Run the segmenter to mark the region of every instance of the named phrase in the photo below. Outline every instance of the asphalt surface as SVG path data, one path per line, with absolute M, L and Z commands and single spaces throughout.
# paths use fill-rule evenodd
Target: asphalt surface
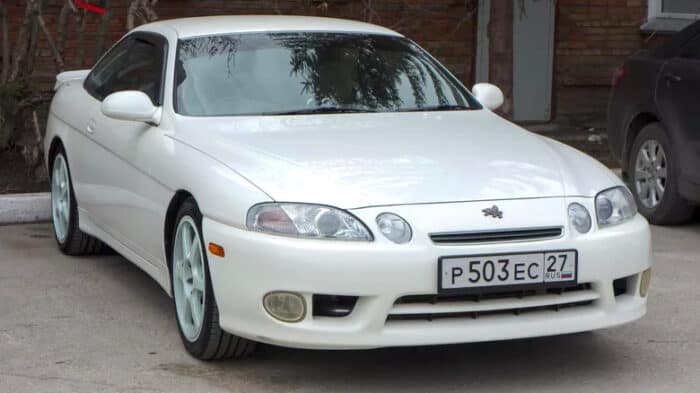
M 199 392 L 463 392 L 518 391 L 547 392 L 700 392 L 700 223 L 682 227 L 653 229 L 655 265 L 648 316 L 637 323 L 609 330 L 575 335 L 482 344 L 361 351 L 311 351 L 266 347 L 249 360 L 208 363 L 199 362 L 186 355 L 178 335 L 170 300 L 153 280 L 125 260 L 115 255 L 86 258 L 68 258 L 58 252 L 48 224 L 0 227 L 0 392 L 128 392 L 132 391 Z

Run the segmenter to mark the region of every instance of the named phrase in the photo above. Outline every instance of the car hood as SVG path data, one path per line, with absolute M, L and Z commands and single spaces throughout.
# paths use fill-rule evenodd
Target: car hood
M 220 161 L 267 193 L 273 200 L 325 204 L 349 209 L 374 206 L 569 196 L 593 196 L 596 192 L 613 185 L 616 181 L 604 167 L 578 151 L 524 130 L 487 110 L 472 111 L 281 116 L 208 118 L 178 117 L 174 138 Z

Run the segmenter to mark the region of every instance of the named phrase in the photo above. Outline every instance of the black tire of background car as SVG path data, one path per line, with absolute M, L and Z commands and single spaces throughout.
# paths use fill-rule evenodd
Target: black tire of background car
M 637 203 L 639 210 L 652 224 L 661 225 L 672 225 L 687 222 L 693 215 L 694 207 L 686 200 L 681 197 L 678 187 L 679 172 L 676 155 L 665 130 L 660 123 L 651 123 L 644 127 L 636 138 L 629 156 L 630 187 Z M 664 150 L 667 162 L 667 179 L 663 197 L 657 207 L 649 209 L 643 206 L 637 193 L 635 184 L 636 180 L 636 173 L 635 168 L 637 156 L 640 149 L 647 140 L 655 140 L 659 142 Z
M 230 334 L 222 330 L 219 324 L 219 314 L 210 277 L 210 272 L 206 250 L 202 235 L 202 216 L 194 198 L 187 198 L 179 208 L 175 222 L 179 224 L 183 217 L 188 216 L 193 219 L 200 234 L 200 245 L 203 252 L 204 263 L 206 270 L 205 278 L 206 288 L 204 318 L 202 329 L 196 341 L 190 342 L 184 335 L 176 313 L 176 320 L 182 341 L 188 352 L 194 357 L 200 360 L 216 360 L 247 357 L 253 352 L 256 346 L 256 342 Z M 173 308 L 177 314 L 171 272 L 171 287 Z M 174 248 L 177 224 L 173 230 L 171 243 Z
M 51 168 L 48 169 L 51 177 L 53 174 L 53 167 L 56 157 L 60 155 L 63 157 L 68 174 L 70 198 L 70 208 L 68 228 L 66 238 L 63 243 L 60 242 L 54 230 L 54 237 L 60 249 L 64 254 L 72 256 L 81 256 L 101 253 L 106 249 L 101 241 L 83 232 L 79 228 L 79 222 L 78 207 L 73 188 L 70 167 L 67 156 L 63 147 L 59 145 L 54 155 L 51 159 Z

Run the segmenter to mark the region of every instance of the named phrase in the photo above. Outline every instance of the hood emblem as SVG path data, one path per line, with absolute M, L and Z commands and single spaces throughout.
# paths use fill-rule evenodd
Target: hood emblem
M 484 214 L 484 216 L 490 216 L 494 218 L 502 219 L 503 217 L 503 212 L 499 210 L 498 206 L 495 205 L 490 208 L 483 209 L 482 211 Z

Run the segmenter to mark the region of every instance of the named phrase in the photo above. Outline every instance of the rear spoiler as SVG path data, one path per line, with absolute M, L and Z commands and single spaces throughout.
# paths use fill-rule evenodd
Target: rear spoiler
M 91 70 L 88 69 L 86 70 L 68 71 L 60 73 L 56 76 L 56 82 L 54 88 L 55 92 L 61 87 L 66 84 L 72 81 L 81 81 L 85 79 Z

